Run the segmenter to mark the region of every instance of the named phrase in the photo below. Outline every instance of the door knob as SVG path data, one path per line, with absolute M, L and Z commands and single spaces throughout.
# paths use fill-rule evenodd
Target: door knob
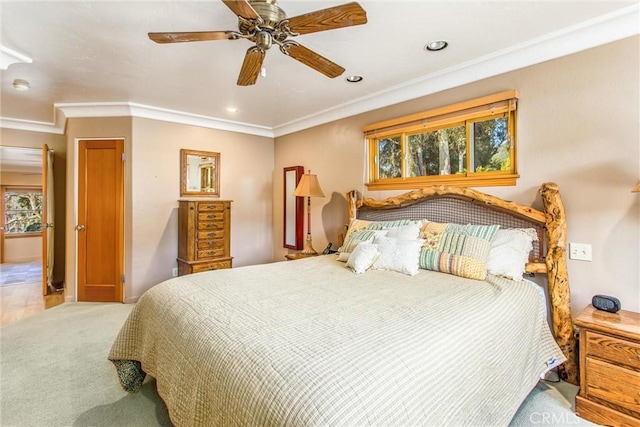
M 78 231 L 84 231 L 85 229 L 85 225 L 78 225 L 74 228 Z

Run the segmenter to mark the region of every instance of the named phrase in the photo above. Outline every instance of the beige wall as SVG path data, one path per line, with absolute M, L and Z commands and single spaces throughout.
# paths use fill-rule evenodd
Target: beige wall
M 4 263 L 21 263 L 38 261 L 42 261 L 42 238 L 39 234 L 38 236 L 20 237 L 15 237 L 5 238 L 4 243 Z
M 131 277 L 134 286 L 127 298 L 137 299 L 144 291 L 161 281 L 171 277 L 171 269 L 177 266 L 176 259 L 177 255 L 178 205 L 177 201 L 180 196 L 180 148 L 220 152 L 220 200 L 233 200 L 231 219 L 231 251 L 234 267 L 271 261 L 273 256 L 272 211 L 273 150 L 273 139 L 243 134 L 145 119 L 134 118 L 133 123 L 133 147 L 131 160 L 132 176 L 131 182 L 133 203 L 132 254 L 131 260 L 134 266 Z
M 639 87 L 639 37 L 632 38 L 457 88 L 278 138 L 275 143 L 274 213 L 274 236 L 282 235 L 282 167 L 301 165 L 318 174 L 326 199 L 312 199 L 312 218 L 314 246 L 319 251 L 330 241 L 335 243 L 346 216 L 345 192 L 356 189 L 370 197 L 379 198 L 402 192 L 368 192 L 364 184 L 364 142 L 360 129 L 365 125 L 509 89 L 519 89 L 518 120 L 518 171 L 521 176 L 515 187 L 479 188 L 484 191 L 512 200 L 542 208 L 537 191 L 540 184 L 549 181 L 558 183 L 567 213 L 569 242 L 590 243 L 593 248 L 593 262 L 568 260 L 573 314 L 584 308 L 596 293 L 614 295 L 621 299 L 624 308 L 640 311 L 640 196 L 629 192 L 640 180 Z M 280 238 L 274 240 L 274 255 L 278 258 L 285 254 Z
M 41 149 L 43 144 L 47 144 L 49 148 L 54 150 L 54 213 L 55 217 L 54 228 L 54 263 L 53 282 L 62 282 L 65 277 L 65 241 L 66 187 L 66 137 L 62 135 L 0 128 L 0 145 L 5 146 Z M 30 247 L 29 254 L 35 254 L 34 247 L 38 247 L 40 252 L 36 257 L 41 258 L 41 237 L 27 239 L 21 243 L 17 243 L 20 248 L 23 244 Z M 29 185 L 35 184 L 41 187 L 41 177 L 32 175 L 23 177 Z M 6 247 L 5 261 L 12 258 L 11 254 L 13 242 L 5 242 L 10 246 Z M 8 174 L 2 173 L 2 184 L 16 178 L 14 174 Z M 18 184 L 14 180 L 11 184 Z M 26 241 L 32 241 L 27 245 Z
M 42 174 L 40 173 L 37 174 L 32 172 L 27 173 L 17 172 L 0 172 L 0 185 L 7 186 L 31 186 L 41 188 L 42 186 Z
M 68 207 L 70 214 L 67 219 L 69 244 L 67 251 L 68 290 L 66 299 L 75 300 L 75 263 L 76 243 L 74 227 L 76 223 L 76 141 L 85 138 L 124 138 L 127 159 L 125 166 L 125 302 L 134 302 L 148 289 L 158 283 L 171 277 L 172 269 L 177 266 L 177 201 L 180 196 L 180 148 L 219 152 L 221 156 L 221 199 L 232 200 L 231 233 L 231 250 L 234 266 L 271 262 L 273 254 L 272 217 L 273 139 L 138 118 L 94 118 L 70 119 L 67 126 L 68 144 L 68 193 L 73 196 L 69 198 Z

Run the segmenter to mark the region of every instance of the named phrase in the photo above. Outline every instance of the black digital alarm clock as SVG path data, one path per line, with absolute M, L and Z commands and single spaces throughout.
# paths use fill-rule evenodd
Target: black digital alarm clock
M 595 295 L 592 299 L 592 306 L 596 309 L 609 312 L 614 313 L 618 312 L 621 308 L 621 302 L 616 298 L 611 296 L 603 295 Z

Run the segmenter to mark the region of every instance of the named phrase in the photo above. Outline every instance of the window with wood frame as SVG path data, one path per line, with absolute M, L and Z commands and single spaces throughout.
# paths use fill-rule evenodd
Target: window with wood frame
M 369 181 L 367 185 L 369 190 L 409 189 L 432 185 L 475 186 L 499 186 L 514 185 L 518 176 L 516 166 L 516 116 L 518 93 L 515 89 L 496 94 L 435 109 L 367 126 L 363 129 L 367 143 Z
M 19 236 L 37 234 L 41 234 L 42 228 L 42 217 L 43 201 L 41 188 L 21 187 L 3 187 L 4 193 L 3 205 L 5 234 L 7 237 L 14 236 Z

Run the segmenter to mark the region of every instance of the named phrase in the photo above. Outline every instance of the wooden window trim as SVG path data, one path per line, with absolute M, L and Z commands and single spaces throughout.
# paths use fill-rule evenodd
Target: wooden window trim
M 2 218 L 2 226 L 5 227 L 5 219 L 6 211 L 5 200 L 7 192 L 17 191 L 26 192 L 43 193 L 42 186 L 26 185 L 2 185 L 0 193 L 2 198 L 0 208 L 0 214 Z M 3 234 L 4 239 L 12 239 L 29 238 L 42 236 L 42 231 L 36 232 L 14 233 L 9 233 L 4 229 Z
M 518 177 L 516 161 L 516 121 L 517 101 L 519 94 L 517 90 L 509 90 L 503 92 L 434 109 L 365 126 L 363 130 L 367 144 L 368 169 L 369 181 L 366 185 L 369 190 L 382 190 L 413 189 L 422 187 L 426 185 L 443 185 L 468 187 L 475 186 L 514 186 Z M 510 171 L 474 172 L 468 172 L 464 175 L 451 175 L 411 177 L 405 177 L 405 155 L 401 157 L 402 178 L 394 178 L 378 179 L 377 174 L 375 140 L 400 135 L 403 145 L 407 135 L 440 129 L 453 126 L 457 123 L 466 124 L 499 114 L 512 114 L 509 126 L 509 132 L 513 139 L 513 143 L 510 151 L 512 167 Z M 467 137 L 467 151 L 471 147 Z M 466 159 L 470 159 L 468 152 Z

